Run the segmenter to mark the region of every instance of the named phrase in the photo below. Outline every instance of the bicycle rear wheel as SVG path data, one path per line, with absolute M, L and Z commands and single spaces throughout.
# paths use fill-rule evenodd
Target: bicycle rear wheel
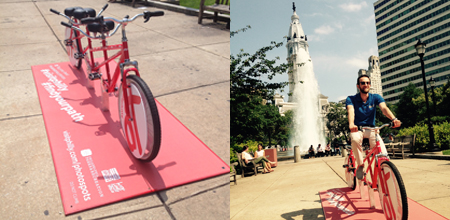
M 161 137 L 161 129 L 159 116 L 156 104 L 153 96 L 147 84 L 139 77 L 135 75 L 128 75 L 126 78 L 126 82 L 128 101 L 129 105 L 125 106 L 124 93 L 122 87 L 120 85 L 118 100 L 120 121 L 129 149 L 135 158 L 148 162 L 152 161 L 157 155 L 160 149 Z M 126 115 L 125 108 L 128 108 L 130 115 Z
M 406 190 L 402 179 L 400 173 L 396 167 L 391 161 L 385 161 L 381 163 L 379 176 L 377 181 L 378 185 L 378 191 L 382 208 L 385 216 L 388 220 L 392 219 L 399 220 L 399 219 L 406 220 L 408 217 L 408 208 Z
M 353 190 L 355 190 L 356 186 L 356 177 L 354 174 L 355 170 L 354 169 L 354 165 L 353 161 L 351 157 L 347 155 L 345 158 L 345 166 L 344 164 L 345 172 L 345 176 L 348 187 L 352 189 Z
M 70 64 L 78 69 L 80 69 L 81 65 L 81 59 L 77 59 L 74 55 L 80 53 L 81 49 L 81 45 L 79 43 L 79 39 L 76 39 L 78 35 L 76 31 L 70 28 L 66 27 L 65 34 L 65 42 L 66 48 L 69 58 Z

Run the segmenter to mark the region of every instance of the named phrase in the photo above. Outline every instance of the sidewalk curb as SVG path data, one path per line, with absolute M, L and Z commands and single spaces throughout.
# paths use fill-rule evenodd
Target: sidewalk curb
M 141 2 L 138 4 L 143 4 L 147 6 L 155 7 L 172 11 L 177 12 L 183 13 L 187 15 L 197 16 L 198 18 L 199 10 L 200 9 L 195 9 L 182 6 L 176 5 L 170 3 L 166 3 L 158 1 L 149 0 L 145 2 Z M 218 20 L 223 21 L 227 21 L 231 18 L 230 17 L 229 15 L 219 14 L 218 16 Z M 209 11 L 205 11 L 203 12 L 206 18 L 212 18 L 213 15 L 214 17 L 214 13 Z
M 409 155 L 409 158 L 414 158 L 425 159 L 429 159 L 446 160 L 450 160 L 450 155 L 438 155 L 422 154 L 417 154 L 415 155 Z

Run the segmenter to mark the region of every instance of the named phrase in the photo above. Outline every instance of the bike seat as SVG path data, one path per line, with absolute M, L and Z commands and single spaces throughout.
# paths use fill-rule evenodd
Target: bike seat
M 103 21 L 105 22 L 92 23 L 87 25 L 87 29 L 91 32 L 107 32 L 114 29 L 115 23 L 112 21 Z
M 68 7 L 70 8 L 66 8 L 64 11 L 64 14 L 69 17 L 72 17 L 73 15 L 74 10 L 77 9 L 82 9 L 82 7 Z
M 90 8 L 72 7 L 68 8 L 67 7 L 64 11 L 65 15 L 76 18 L 76 19 L 80 19 L 88 17 L 94 17 L 96 16 L 96 12 L 94 9 Z

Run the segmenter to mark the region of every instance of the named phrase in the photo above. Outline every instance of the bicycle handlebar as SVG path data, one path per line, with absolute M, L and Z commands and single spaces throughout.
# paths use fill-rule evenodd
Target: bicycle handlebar
M 383 128 L 388 126 L 392 128 L 394 124 L 392 123 L 394 122 L 392 122 L 384 124 L 379 127 L 366 127 L 358 126 L 358 129 L 361 130 L 381 130 Z
M 53 9 L 50 9 L 50 11 L 58 15 L 60 14 L 60 12 Z
M 144 16 L 144 23 L 148 21 L 151 17 L 156 16 L 163 16 L 165 12 L 161 11 L 150 12 L 148 11 L 144 11 L 144 12 L 136 15 L 130 19 L 128 19 L 128 14 L 124 19 L 120 20 L 116 19 L 117 18 L 99 16 L 94 18 L 90 17 L 91 18 L 84 18 L 80 20 L 81 24 L 86 24 L 99 22 L 108 21 L 112 21 L 119 24 L 115 28 L 111 33 L 106 36 L 106 37 L 110 37 L 115 34 L 119 27 L 133 21 L 137 18 L 141 16 Z M 71 24 L 65 22 L 61 22 L 61 25 L 74 29 L 75 29 L 87 37 L 93 39 L 100 39 L 103 37 L 95 37 L 89 35 L 82 30 L 78 27 Z M 58 11 L 51 9 L 52 12 L 56 13 Z M 58 12 L 59 15 L 62 15 L 66 17 L 70 20 L 68 17 Z M 73 24 L 79 25 L 81 25 L 77 23 Z M 108 6 L 106 5 L 105 4 L 104 8 Z

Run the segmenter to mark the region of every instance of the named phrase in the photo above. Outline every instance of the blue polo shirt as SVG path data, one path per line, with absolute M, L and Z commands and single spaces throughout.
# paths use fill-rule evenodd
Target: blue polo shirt
M 357 95 L 352 96 L 348 96 L 346 100 L 346 106 L 351 105 L 353 105 L 355 114 L 354 124 L 358 126 L 366 125 L 370 125 L 375 126 L 376 106 L 385 101 L 379 94 L 375 94 L 369 93 L 369 95 L 368 100 L 364 104 L 359 93 L 355 94 Z

